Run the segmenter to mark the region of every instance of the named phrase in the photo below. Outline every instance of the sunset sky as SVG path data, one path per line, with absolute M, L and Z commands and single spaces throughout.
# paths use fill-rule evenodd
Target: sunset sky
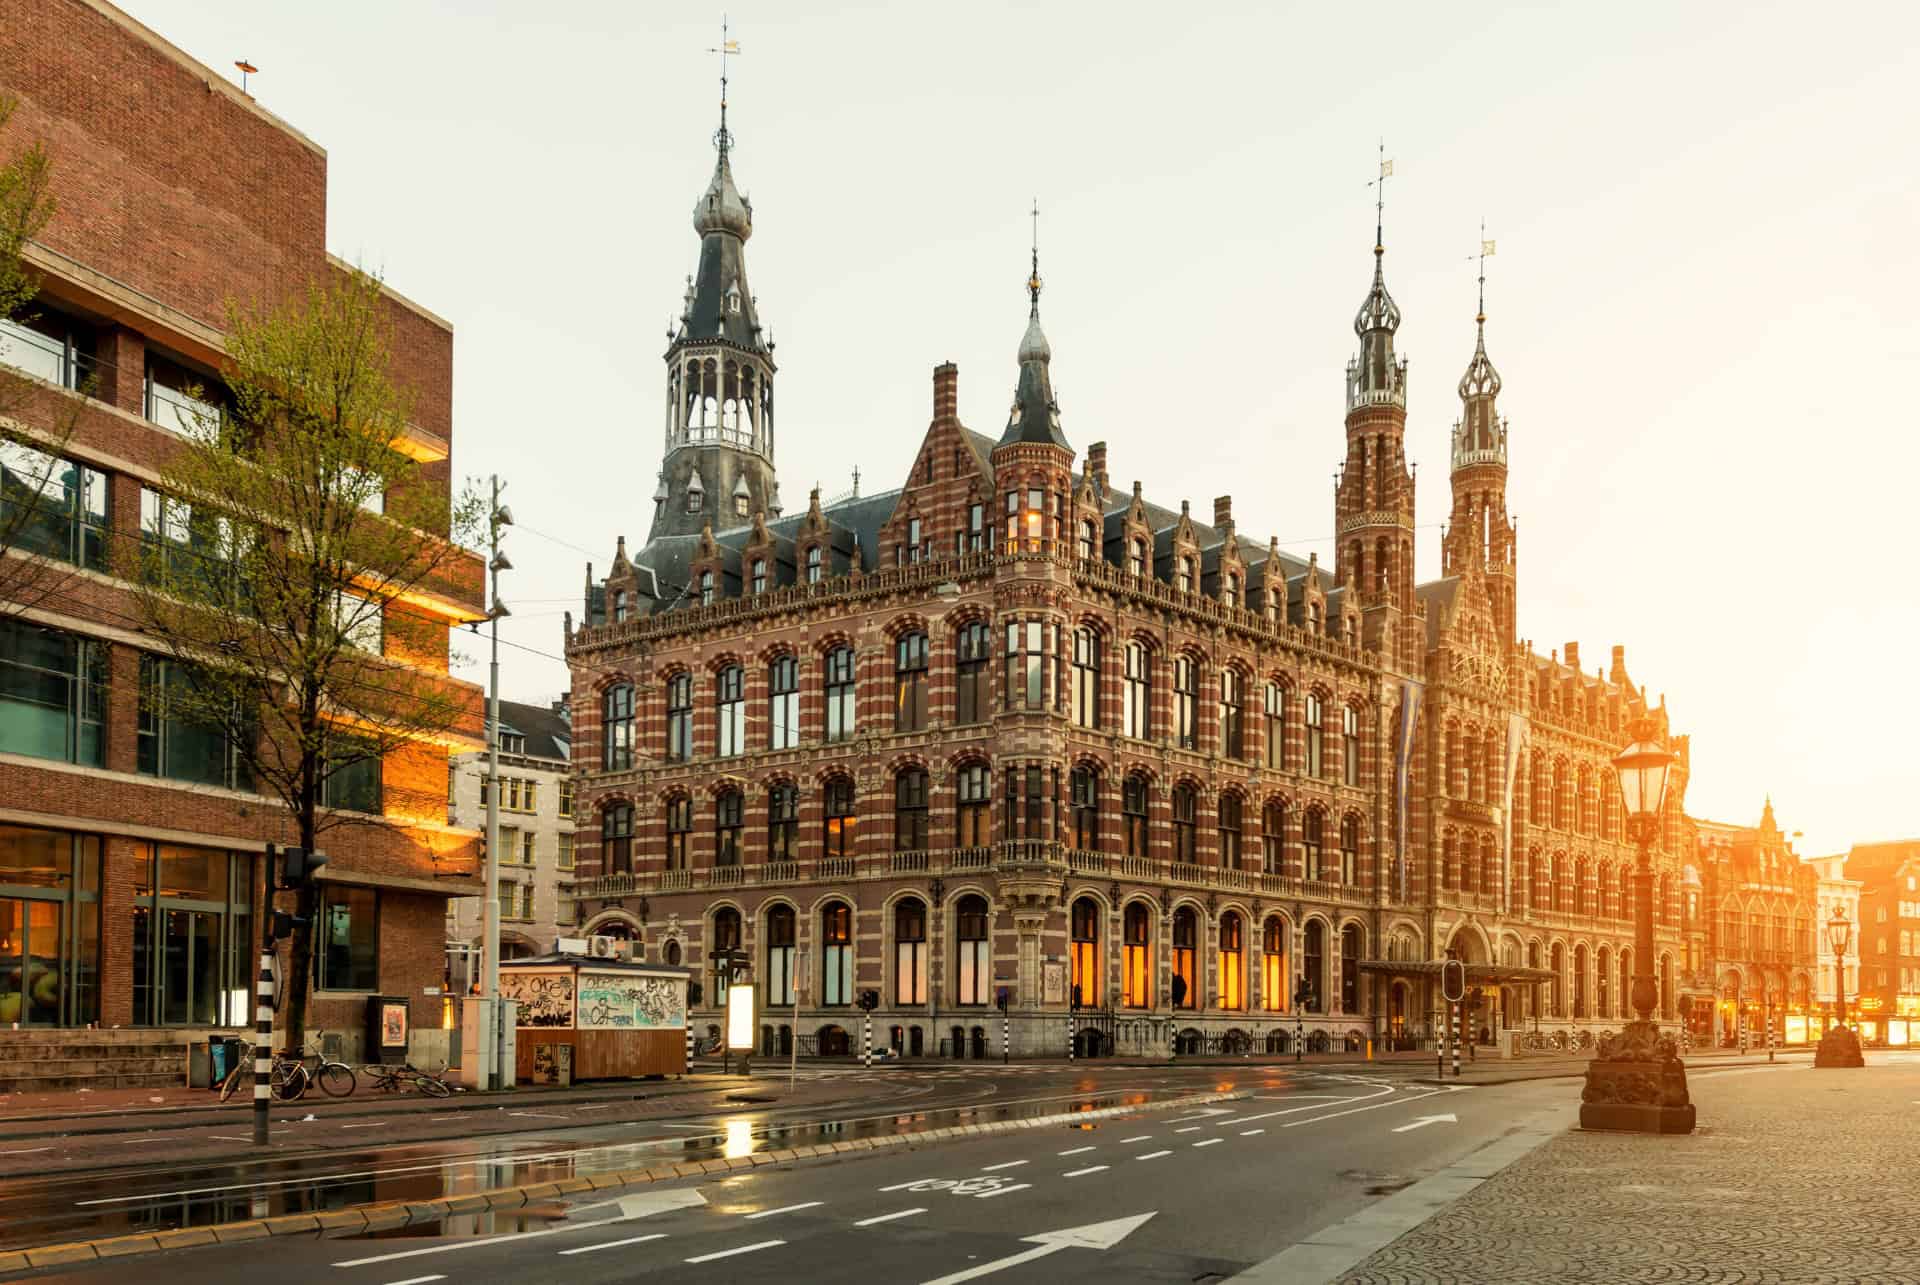
M 1408 451 L 1419 463 L 1419 577 L 1437 575 L 1455 387 L 1473 347 L 1474 253 L 1487 221 L 1489 342 L 1511 428 L 1509 506 L 1519 519 L 1520 631 L 1542 654 L 1577 639 L 1590 672 L 1614 643 L 1692 741 L 1694 815 L 1752 824 L 1767 792 L 1803 855 L 1920 832 L 1914 486 L 1920 474 L 1920 185 L 1910 153 L 1920 122 L 1920 19 L 1911 5 L 1344 6 L 822 5 L 733 0 L 735 174 L 755 202 L 750 281 L 779 346 L 779 471 L 790 511 L 816 482 L 829 494 L 897 485 L 929 420 L 931 367 L 958 362 L 962 419 L 996 436 L 1004 422 L 1025 315 L 1030 202 L 1039 199 L 1043 309 L 1065 432 L 1076 448 L 1107 440 L 1113 478 L 1171 506 L 1232 491 L 1241 532 L 1331 560 L 1332 476 L 1343 456 L 1343 370 L 1370 272 L 1377 145 L 1396 163 L 1386 194 L 1386 270 L 1411 368 Z M 565 689 L 561 612 L 578 609 L 585 562 L 604 574 L 617 535 L 643 540 L 661 450 L 664 334 L 698 250 L 688 216 L 712 169 L 721 9 L 694 5 L 120 0 L 134 15 L 212 67 L 250 59 L 258 101 L 329 150 L 331 248 L 455 323 L 455 469 L 507 477 L 514 515 L 503 664 L 508 698 L 545 702 Z M 461 638 L 468 676 L 485 680 L 485 638 Z

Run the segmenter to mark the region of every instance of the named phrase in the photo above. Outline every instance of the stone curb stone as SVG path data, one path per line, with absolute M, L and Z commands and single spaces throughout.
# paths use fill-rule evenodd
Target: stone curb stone
M 285 1235 L 318 1230 L 319 1224 L 314 1214 L 292 1214 L 263 1219 L 262 1223 L 269 1235 Z
M 160 1249 L 171 1249 L 215 1243 L 215 1237 L 210 1229 L 203 1228 L 183 1228 L 155 1233 L 155 1239 Z
M 97 1257 L 95 1249 L 90 1243 L 78 1242 L 26 1250 L 27 1261 L 34 1267 L 50 1266 L 92 1261 Z
M 233 1243 L 267 1238 L 271 1234 L 261 1221 L 251 1221 L 228 1224 L 219 1224 L 211 1228 L 217 1241 L 221 1243 Z
M 370 1230 L 379 1230 L 395 1228 L 407 1225 L 409 1220 L 404 1208 L 392 1206 L 374 1206 L 362 1211 L 365 1216 L 365 1229 Z
M 160 1247 L 153 1234 L 143 1234 L 118 1237 L 92 1242 L 96 1253 L 101 1259 L 155 1251 Z M 0 1273 L 14 1269 L 8 1265 L 6 1255 L 0 1255 Z
M 312 1216 L 319 1230 L 357 1230 L 365 1227 L 365 1212 L 359 1209 L 346 1209 L 319 1212 Z

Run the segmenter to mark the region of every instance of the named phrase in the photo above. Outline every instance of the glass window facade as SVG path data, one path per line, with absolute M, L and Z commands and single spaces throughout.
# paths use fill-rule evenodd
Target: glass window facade
M 108 527 L 108 483 L 105 474 L 70 460 L 37 450 L 18 441 L 0 441 L 0 530 L 6 531 L 8 548 L 95 569 L 105 566 L 105 538 Z
M 321 911 L 316 939 L 316 987 L 327 990 L 372 991 L 379 987 L 378 894 L 376 890 L 327 883 L 321 887 Z
M 107 650 L 103 643 L 17 620 L 0 619 L 0 751 L 98 767 L 104 765 L 105 737 L 103 729 L 107 687 Z
M 257 968 L 252 920 L 256 857 L 247 853 L 156 843 L 145 847 L 135 878 L 132 985 L 134 1024 L 157 1026 L 238 1026 L 250 1023 Z
M 0 826 L 0 1023 L 28 1027 L 81 1026 L 99 1019 L 101 840 L 95 836 L 15 826 Z

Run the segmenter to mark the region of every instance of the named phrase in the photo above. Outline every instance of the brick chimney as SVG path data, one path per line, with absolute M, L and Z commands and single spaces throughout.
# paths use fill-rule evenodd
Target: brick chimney
M 1624 683 L 1626 678 L 1625 655 L 1625 648 L 1621 645 L 1614 645 L 1611 650 L 1611 658 L 1610 679 L 1616 683 Z
M 1232 496 L 1224 495 L 1215 498 L 1214 507 L 1213 526 L 1218 527 L 1225 527 L 1231 523 Z
M 1101 441 L 1089 444 L 1087 455 L 1087 466 L 1095 481 L 1097 487 L 1103 496 L 1108 489 L 1107 474 L 1107 443 Z
M 934 369 L 934 396 L 933 417 L 936 423 L 957 420 L 957 365 L 951 362 L 945 362 Z
M 1580 669 L 1580 662 L 1579 645 L 1577 641 L 1568 641 L 1564 647 L 1564 659 L 1567 667 L 1578 673 Z

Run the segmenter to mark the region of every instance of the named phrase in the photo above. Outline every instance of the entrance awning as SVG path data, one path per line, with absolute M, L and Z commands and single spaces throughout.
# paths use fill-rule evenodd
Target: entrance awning
M 1514 965 L 1467 963 L 1465 967 L 1467 983 L 1486 985 L 1552 982 L 1556 976 L 1551 970 Z M 1439 978 L 1444 961 L 1406 961 L 1362 960 L 1357 965 L 1361 972 L 1407 977 Z

